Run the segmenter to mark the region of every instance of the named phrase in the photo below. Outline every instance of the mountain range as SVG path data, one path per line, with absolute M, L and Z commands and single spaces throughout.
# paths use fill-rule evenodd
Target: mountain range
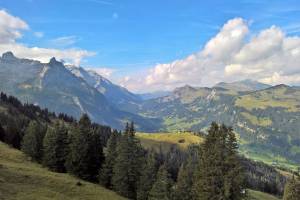
M 232 83 L 229 90 L 227 84 L 220 84 L 226 86 L 225 88 L 221 87 L 219 83 L 216 87 L 208 88 L 201 88 L 186 86 L 175 89 L 172 94 L 167 96 L 149 100 L 143 102 L 140 111 L 143 116 L 149 116 L 163 119 L 163 128 L 170 131 L 179 130 L 186 130 L 201 131 L 205 132 L 210 123 L 214 121 L 231 125 L 238 135 L 242 151 L 249 156 L 274 162 L 285 162 L 285 159 L 298 163 L 300 163 L 300 88 L 283 85 L 271 86 L 267 88 L 263 85 L 262 90 L 255 90 L 256 87 L 250 87 L 246 91 L 244 87 L 232 87 Z M 234 85 L 238 85 L 237 81 Z
M 79 118 L 83 113 L 87 113 L 93 121 L 103 124 L 110 125 L 115 128 L 122 129 L 126 121 L 135 121 L 140 129 L 150 131 L 155 130 L 159 120 L 151 119 L 147 119 L 138 115 L 120 110 L 117 106 L 122 103 L 123 99 L 126 99 L 126 102 L 138 101 L 139 97 L 132 94 L 125 89 L 115 85 L 102 77 L 88 71 L 85 71 L 81 68 L 76 69 L 67 67 L 62 63 L 53 58 L 47 63 L 26 59 L 20 59 L 15 57 L 11 51 L 3 54 L 0 60 L 0 90 L 10 95 L 15 96 L 24 102 L 34 103 L 57 113 L 65 113 L 73 116 Z M 114 98 L 114 93 L 118 94 Z M 120 100 L 115 100 L 117 96 Z
M 115 84 L 93 71 L 80 67 L 69 65 L 65 65 L 53 58 L 47 63 L 43 63 L 33 60 L 16 58 L 10 51 L 0 57 L 0 90 L 8 94 L 15 96 L 24 102 L 34 103 L 57 113 L 63 112 L 78 118 L 83 113 L 87 113 L 93 121 L 111 126 L 120 130 L 126 121 L 134 121 L 139 131 L 155 132 L 160 131 L 205 131 L 212 121 L 231 125 L 238 135 L 239 143 L 244 154 L 260 159 L 261 157 L 271 162 L 277 162 L 300 163 L 300 88 L 286 85 L 273 86 L 250 80 L 245 80 L 229 83 L 221 82 L 210 88 L 206 87 L 193 87 L 188 85 L 177 88 L 173 91 L 143 94 L 135 94 L 122 87 Z

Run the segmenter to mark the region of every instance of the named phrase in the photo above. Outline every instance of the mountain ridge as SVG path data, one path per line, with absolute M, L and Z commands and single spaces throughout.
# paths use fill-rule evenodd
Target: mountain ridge
M 17 58 L 10 52 L 4 54 L 0 59 L 0 90 L 10 95 L 16 96 L 22 101 L 36 104 L 42 107 L 46 107 L 50 110 L 58 113 L 62 112 L 73 116 L 79 118 L 83 113 L 87 113 L 93 121 L 106 125 L 110 125 L 115 128 L 122 129 L 126 121 L 135 121 L 138 127 L 142 130 L 152 130 L 159 122 L 154 119 L 147 119 L 138 115 L 117 109 L 112 102 L 107 101 L 106 97 L 95 88 L 90 86 L 86 81 L 81 78 L 79 78 L 69 71 L 62 63 L 53 58 L 50 59 L 49 63 L 42 63 L 38 61 Z

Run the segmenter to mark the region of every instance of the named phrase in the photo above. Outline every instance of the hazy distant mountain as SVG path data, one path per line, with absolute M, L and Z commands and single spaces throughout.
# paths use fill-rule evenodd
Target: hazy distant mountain
M 154 92 L 146 93 L 138 94 L 140 97 L 141 98 L 144 100 L 147 100 L 161 97 L 166 96 L 172 93 L 170 92 L 172 91 L 158 91 Z
M 163 97 L 146 101 L 143 104 L 140 112 L 144 115 L 163 119 L 164 129 L 169 130 L 192 130 L 197 131 L 206 129 L 212 121 L 223 123 L 233 126 L 234 130 L 238 133 L 242 144 L 241 149 L 250 154 L 255 155 L 258 151 L 261 156 L 271 157 L 274 156 L 274 159 L 281 159 L 285 158 L 300 163 L 300 98 L 300 89 L 297 87 L 291 87 L 284 85 L 280 85 L 256 91 L 241 92 L 235 88 L 233 89 L 226 89 L 222 87 L 206 88 L 198 88 L 187 86 L 175 89 L 170 95 Z
M 120 109 L 127 111 L 129 106 L 130 107 L 137 106 L 137 103 L 141 102 L 142 100 L 139 96 L 132 93 L 127 90 L 127 89 L 112 83 L 112 82 L 105 78 L 100 75 L 92 70 L 87 70 L 81 67 L 71 66 L 73 65 L 70 65 L 66 66 L 73 74 L 80 78 L 81 78 L 87 82 L 90 86 L 95 88 L 96 89 L 105 96 L 107 100 Z
M 231 90 L 242 91 L 253 91 L 265 89 L 271 87 L 271 85 L 266 84 L 258 82 L 253 80 L 248 79 L 246 80 L 238 81 L 230 83 L 221 82 L 215 85 L 214 87 L 219 87 Z
M 156 129 L 158 124 L 156 120 L 152 125 L 152 121 L 131 113 L 121 111 L 108 101 L 104 95 L 95 88 L 90 86 L 85 80 L 74 75 L 61 63 L 52 58 L 49 63 L 41 63 L 37 61 L 26 59 L 18 59 L 10 52 L 6 52 L 0 59 L 0 90 L 15 96 L 24 102 L 34 103 L 39 105 L 57 113 L 63 112 L 78 118 L 83 113 L 87 113 L 91 118 L 93 120 L 100 123 L 109 125 L 115 128 L 123 128 L 125 121 L 129 120 L 133 120 L 144 130 L 151 130 Z

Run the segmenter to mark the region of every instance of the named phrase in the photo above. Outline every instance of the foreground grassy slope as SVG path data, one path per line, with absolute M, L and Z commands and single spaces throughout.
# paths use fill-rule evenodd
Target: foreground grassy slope
M 248 196 L 247 200 L 280 200 L 280 199 L 276 197 L 269 194 L 267 194 L 262 192 L 250 190 L 248 190 Z
M 73 177 L 67 174 L 62 174 L 50 172 L 46 169 L 35 163 L 29 162 L 22 152 L 11 148 L 0 142 L 0 200 L 120 200 L 125 199 L 111 191 L 99 186 L 99 185 L 86 182 Z M 257 191 L 249 190 L 248 196 L 247 200 L 279 200 L 279 199 L 271 195 Z M 80 180 L 81 186 L 76 185 Z M 190 136 L 185 135 L 185 138 Z
M 81 186 L 77 186 L 78 179 L 66 174 L 53 173 L 35 163 L 29 162 L 22 152 L 11 148 L 0 142 L 0 199 L 3 200 L 73 200 L 120 200 L 124 199 L 113 192 L 98 185 L 79 180 L 82 184 Z

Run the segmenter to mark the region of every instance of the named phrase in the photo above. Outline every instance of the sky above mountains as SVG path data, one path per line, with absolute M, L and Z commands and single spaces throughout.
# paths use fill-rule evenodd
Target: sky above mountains
M 15 55 L 39 60 L 43 62 L 48 62 L 49 58 L 54 56 L 58 59 L 88 68 L 94 68 L 97 72 L 135 92 L 141 92 L 161 90 L 168 90 L 187 84 L 199 86 L 210 86 L 221 81 L 233 81 L 250 78 L 269 84 L 276 84 L 283 83 L 293 85 L 300 85 L 300 2 L 296 0 L 278 1 L 249 0 L 233 1 L 198 1 L 170 0 L 163 1 L 83 0 L 0 0 L 0 52 L 13 51 Z

